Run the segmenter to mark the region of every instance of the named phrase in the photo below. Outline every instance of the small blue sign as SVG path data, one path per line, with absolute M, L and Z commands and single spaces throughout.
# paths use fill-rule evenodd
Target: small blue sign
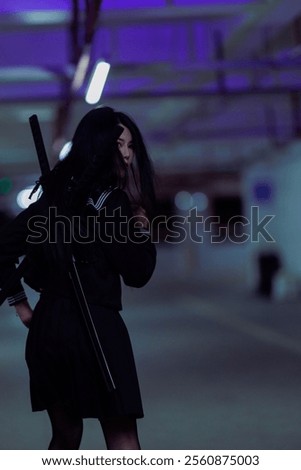
M 263 182 L 259 182 L 255 184 L 254 189 L 254 196 L 256 201 L 261 202 L 265 202 L 270 201 L 272 197 L 273 189 L 271 183 L 264 181 Z

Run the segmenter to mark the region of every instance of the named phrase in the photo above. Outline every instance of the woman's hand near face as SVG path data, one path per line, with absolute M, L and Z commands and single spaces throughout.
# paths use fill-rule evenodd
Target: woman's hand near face
M 144 208 L 140 206 L 135 206 L 137 207 L 133 207 L 133 214 L 135 218 L 135 221 L 139 222 L 141 224 L 141 228 L 148 229 L 149 229 L 149 221 Z

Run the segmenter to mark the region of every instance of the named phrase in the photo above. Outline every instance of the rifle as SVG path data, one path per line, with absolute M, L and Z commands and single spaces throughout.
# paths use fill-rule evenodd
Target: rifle
M 41 175 L 42 177 L 46 175 L 50 172 L 50 168 L 44 143 L 37 115 L 32 115 L 29 119 L 29 121 L 32 133 L 37 154 L 41 171 Z M 26 255 L 16 268 L 12 276 L 8 280 L 4 286 L 1 290 L 0 295 L 0 306 L 2 305 L 8 296 L 8 291 L 11 286 L 22 278 L 28 267 L 29 261 Z M 40 179 L 36 183 L 36 184 L 29 197 L 30 200 L 32 194 L 36 192 L 40 184 Z
M 64 252 L 64 259 L 68 267 L 68 273 L 73 287 L 74 293 L 86 327 L 95 355 L 99 368 L 108 392 L 114 391 L 116 387 L 107 362 L 87 301 L 76 265 L 76 261 L 72 253 L 67 253 L 63 250 L 59 250 Z M 37 115 L 33 114 L 29 119 L 31 129 L 41 171 L 41 176 L 40 181 L 43 190 L 47 197 L 47 189 L 43 182 L 45 178 L 50 172 L 50 168 Z M 9 286 L 16 280 L 21 278 L 27 266 L 27 257 L 25 257 L 16 270 L 13 277 L 9 282 Z M 0 294 L 0 301 L 2 304 L 6 297 L 4 292 L 10 287 L 6 285 Z M 61 249 L 63 246 L 63 239 L 57 241 Z

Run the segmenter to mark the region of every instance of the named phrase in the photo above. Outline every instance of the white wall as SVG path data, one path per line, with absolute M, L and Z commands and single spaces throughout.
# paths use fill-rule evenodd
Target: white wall
M 258 254 L 274 252 L 278 253 L 283 264 L 285 275 L 289 276 L 300 281 L 301 287 L 301 143 L 295 142 L 286 147 L 277 149 L 268 158 L 245 169 L 242 175 L 240 187 L 233 188 L 233 193 L 242 194 L 244 209 L 243 214 L 251 224 L 245 227 L 247 233 L 250 237 L 244 244 L 230 242 L 219 244 L 211 244 L 209 234 L 198 232 L 204 236 L 203 243 L 196 244 L 188 240 L 171 249 L 176 253 L 176 270 L 181 277 L 196 277 L 200 279 L 215 280 L 231 284 L 236 283 L 253 291 L 257 286 L 259 270 L 258 265 Z M 256 220 L 252 220 L 252 208 L 257 207 L 259 223 L 266 216 L 273 216 L 271 220 L 265 227 L 270 238 L 266 238 L 260 234 L 256 238 Z M 259 200 L 254 191 L 255 186 L 262 183 L 270 185 L 271 191 L 270 197 L 265 200 Z M 211 212 L 206 212 L 203 217 L 209 216 Z
M 271 234 L 275 240 L 275 244 L 267 243 L 262 240 L 258 243 L 251 243 L 250 247 L 249 258 L 252 269 L 252 279 L 256 277 L 255 267 L 252 263 L 258 252 L 265 251 L 274 250 L 278 252 L 281 258 L 286 275 L 301 279 L 301 143 L 295 142 L 283 149 L 279 149 L 270 157 L 268 161 L 256 165 L 244 172 L 243 179 L 243 190 L 246 211 L 253 204 L 259 205 L 261 215 L 270 214 L 274 215 L 274 219 L 268 226 Z M 265 181 L 270 183 L 272 188 L 271 198 L 269 201 L 261 202 L 256 201 L 252 193 L 255 184 L 261 181 Z

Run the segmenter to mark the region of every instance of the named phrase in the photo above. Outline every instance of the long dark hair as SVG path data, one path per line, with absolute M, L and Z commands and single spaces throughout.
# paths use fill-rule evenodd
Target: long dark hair
M 129 194 L 132 199 L 132 202 L 139 206 L 142 206 L 146 211 L 148 216 L 151 217 L 154 215 L 156 202 L 155 198 L 154 181 L 154 169 L 141 133 L 138 127 L 132 118 L 128 115 L 122 112 L 116 111 L 119 122 L 129 130 L 132 136 L 132 140 L 134 153 L 134 159 L 129 171 L 130 171 L 129 180 L 130 180 L 131 175 L 134 187 L 128 187 Z
M 61 206 L 68 205 L 77 208 L 85 203 L 89 195 L 96 189 L 106 189 L 113 187 L 126 188 L 128 179 L 128 169 L 118 149 L 117 140 L 123 130 L 119 123 L 128 128 L 132 135 L 135 158 L 135 165 L 130 169 L 135 183 L 135 197 L 129 188 L 129 192 L 133 203 L 136 198 L 136 203 L 143 206 L 150 218 L 154 214 L 155 196 L 153 179 L 154 175 L 152 165 L 140 132 L 132 118 L 107 106 L 102 106 L 89 111 L 80 121 L 73 136 L 71 149 L 65 159 L 57 163 L 44 183 L 52 202 Z

